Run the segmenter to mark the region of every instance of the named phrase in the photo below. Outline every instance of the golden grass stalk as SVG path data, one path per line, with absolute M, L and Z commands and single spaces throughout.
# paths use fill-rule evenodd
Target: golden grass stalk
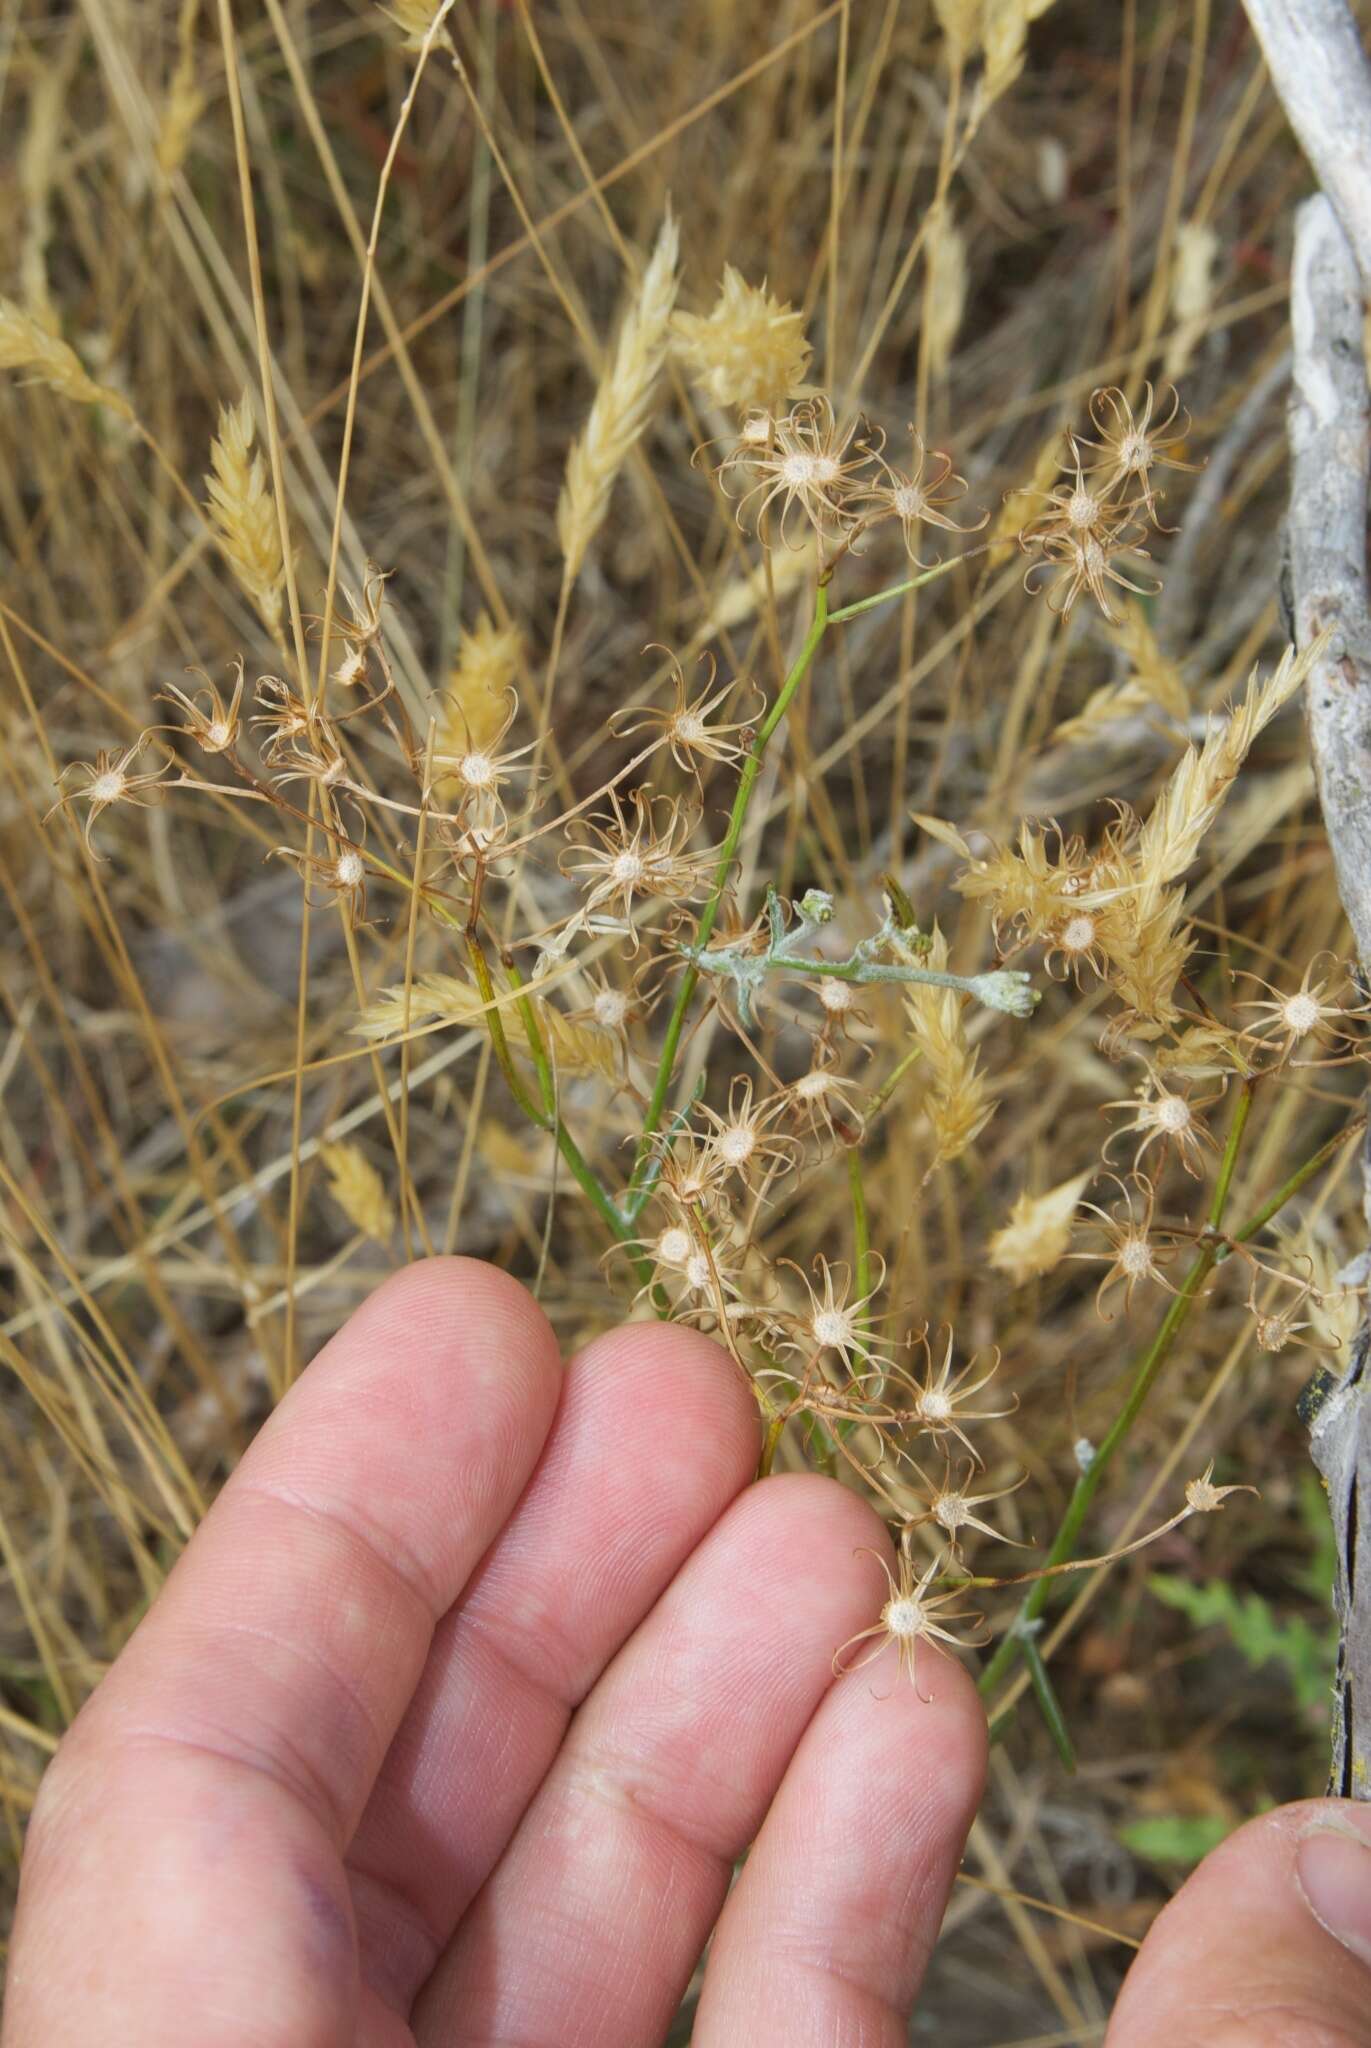
M 1053 734 L 1055 744 L 1082 744 L 1118 720 L 1156 707 L 1178 721 L 1186 718 L 1190 708 L 1189 694 L 1177 665 L 1163 653 L 1140 605 L 1128 605 L 1118 626 L 1104 628 L 1109 638 L 1128 656 L 1133 671 L 1121 685 L 1106 685 L 1093 692 L 1080 712 L 1062 723 Z
M 1201 842 L 1216 818 L 1231 785 L 1256 738 L 1300 688 L 1310 670 L 1310 650 L 1298 655 L 1292 647 L 1264 682 L 1254 667 L 1244 698 L 1228 718 L 1212 726 L 1200 751 L 1188 745 L 1139 836 L 1133 858 L 1139 916 L 1144 917 L 1154 908 L 1164 887 L 1185 872 L 1195 859 Z
M 207 106 L 206 98 L 196 79 L 196 27 L 200 0 L 183 0 L 178 17 L 178 55 L 162 111 L 156 146 L 157 164 L 164 178 L 170 179 L 180 168 L 188 152 L 191 136 Z
M 23 201 L 19 271 L 24 302 L 37 321 L 51 332 L 59 325 L 49 292 L 46 256 L 52 228 L 52 190 L 65 96 L 70 87 L 69 62 L 40 68 L 35 77 L 31 93 L 28 124 L 18 159 L 19 183 Z
M 564 557 L 567 583 L 577 575 L 590 545 L 607 512 L 614 482 L 645 428 L 659 374 L 666 353 L 678 280 L 679 231 L 668 209 L 634 303 L 624 321 L 612 361 L 598 389 L 586 427 L 571 449 L 557 511 L 557 530 Z
M 938 209 L 930 228 L 926 260 L 928 267 L 925 336 L 930 370 L 936 378 L 946 374 L 967 301 L 968 273 L 965 240 L 945 202 Z
M 416 52 L 422 49 L 439 10 L 440 0 L 392 0 L 392 4 L 382 10 L 392 23 L 402 31 L 404 49 Z M 453 48 L 447 29 L 443 26 L 433 40 L 451 52 Z
M 389 1040 L 414 1027 L 441 1022 L 457 1026 L 486 1028 L 486 1010 L 479 990 L 456 977 L 436 972 L 419 976 L 406 991 L 404 985 L 389 988 L 367 1005 L 353 1028 L 356 1035 L 371 1041 Z M 564 1077 L 594 1074 L 606 1080 L 616 1079 L 616 1044 L 609 1034 L 587 1024 L 574 1023 L 552 1005 L 529 990 L 537 1006 L 537 1021 L 556 1071 Z M 522 1019 L 513 1005 L 502 1008 L 506 1033 L 515 1052 L 531 1057 Z
M 134 421 L 134 411 L 120 392 L 91 380 L 73 349 L 10 299 L 0 296 L 0 370 L 29 371 L 31 380 L 43 384 L 75 403 L 105 405 L 126 420 Z
M 920 984 L 910 984 L 904 1004 L 911 1033 L 922 1054 L 932 1080 L 921 1102 L 934 1139 L 934 1153 L 928 1172 L 963 1154 L 992 1117 L 996 1104 L 979 1064 L 979 1055 L 969 1047 L 963 1025 L 964 998 L 956 991 Z M 948 944 L 936 922 L 924 964 L 942 972 L 948 968 Z
M 278 514 L 261 453 L 254 451 L 255 423 L 249 396 L 245 393 L 237 405 L 220 410 L 217 434 L 211 448 L 211 473 L 206 479 L 210 514 L 223 552 L 239 584 L 274 638 L 280 638 L 285 577 Z
M 1176 326 L 1164 360 L 1163 375 L 1168 382 L 1182 378 L 1206 329 L 1215 294 L 1215 268 L 1220 246 L 1217 233 L 1205 222 L 1185 222 L 1177 230 L 1173 269 L 1170 284 L 1170 303 Z
M 321 1145 L 319 1155 L 329 1174 L 329 1193 L 357 1230 L 378 1243 L 390 1243 L 395 1221 L 394 1209 L 379 1173 L 357 1145 L 340 1142 Z
M 520 636 L 516 627 L 500 627 L 487 615 L 482 615 L 477 625 L 464 635 L 442 696 L 436 753 L 454 755 L 488 746 L 500 731 L 509 712 L 509 697 L 521 660 Z
M 1106 890 L 1119 889 L 1100 932 L 1117 992 L 1134 1013 L 1133 1034 L 1146 1037 L 1175 1022 L 1180 1014 L 1173 993 L 1191 949 L 1191 931 L 1184 923 L 1184 889 L 1174 885 L 1191 865 L 1255 739 L 1298 690 L 1308 673 L 1318 645 L 1298 655 L 1291 648 L 1264 682 L 1254 667 L 1245 697 L 1228 718 L 1212 726 L 1201 749 L 1188 746 L 1135 842 L 1114 863 L 1117 874 L 1100 876 Z

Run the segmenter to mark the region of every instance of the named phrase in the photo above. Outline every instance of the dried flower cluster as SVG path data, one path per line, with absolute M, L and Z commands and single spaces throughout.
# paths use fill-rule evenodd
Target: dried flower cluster
M 1020 528 L 1020 545 L 1035 558 L 1026 578 L 1028 588 L 1044 590 L 1048 605 L 1066 619 L 1084 591 L 1088 591 L 1109 621 L 1120 622 L 1110 602 L 1110 585 L 1136 594 L 1153 596 L 1162 588 L 1155 576 L 1138 580 L 1134 565 L 1149 554 L 1141 543 L 1149 527 L 1162 531 L 1153 473 L 1158 469 L 1192 469 L 1180 456 L 1189 431 L 1188 419 L 1182 420 L 1178 395 L 1172 390 L 1161 414 L 1154 413 L 1154 391 L 1149 383 L 1141 414 L 1136 414 L 1122 391 L 1111 387 L 1095 392 L 1090 407 L 1096 438 L 1068 437 L 1067 481 L 1046 491 L 1043 511 Z
M 919 822 L 960 861 L 952 888 L 985 919 L 981 933 L 921 927 L 893 874 L 877 911 L 840 910 L 827 889 L 753 888 L 745 864 L 762 761 L 830 627 L 912 588 L 907 579 L 834 606 L 840 571 L 862 592 L 857 556 L 884 533 L 932 581 L 946 565 L 924 555 L 930 536 L 979 556 L 954 460 L 912 434 L 908 462 L 896 465 L 879 430 L 800 386 L 810 355 L 798 315 L 730 269 L 709 316 L 676 315 L 679 237 L 668 214 L 568 458 L 557 514 L 562 600 L 544 691 L 550 691 L 574 588 L 624 467 L 639 449 L 672 344 L 709 404 L 742 415 L 713 460 L 741 530 L 786 551 L 768 565 L 777 591 L 790 557 L 814 604 L 810 631 L 777 693 L 717 667 L 708 649 L 644 648 L 652 685 L 628 684 L 597 739 L 600 780 L 591 788 L 530 701 L 523 629 L 486 615 L 464 633 L 424 731 L 394 673 L 385 575 L 340 590 L 325 689 L 290 671 L 160 690 L 176 719 L 66 772 L 55 810 L 84 809 L 85 840 L 111 807 L 209 791 L 273 824 L 273 852 L 342 912 L 350 946 L 365 923 L 408 934 L 403 977 L 360 999 L 353 1028 L 370 1057 L 424 1035 L 460 1031 L 487 1045 L 515 1104 L 611 1236 L 610 1264 L 641 1308 L 718 1334 L 757 1393 L 773 1455 L 790 1426 L 865 1485 L 900 1540 L 883 1614 L 857 1642 L 895 1647 L 911 1679 L 918 1644 L 954 1642 L 976 1540 L 1025 1541 L 992 1513 L 1022 1482 L 995 1431 L 1017 1404 L 990 1391 L 999 1357 L 962 1359 L 950 1329 L 929 1343 L 924 1304 L 895 1299 L 858 1200 L 852 1258 L 796 1263 L 767 1250 L 768 1217 L 792 1211 L 842 1158 L 851 1173 L 896 1090 L 925 1178 L 973 1154 L 1002 1103 L 984 1037 L 1033 1013 L 1030 956 L 1072 1005 L 1089 991 L 1107 1004 L 1100 1051 L 1135 1068 L 1103 1110 L 1101 1158 L 1050 1187 L 1022 1190 L 988 1236 L 989 1265 L 1018 1288 L 1087 1261 L 1102 1316 L 1168 1289 L 1182 1248 L 1243 1273 L 1255 1344 L 1276 1354 L 1304 1331 L 1327 1297 L 1306 1260 L 1224 1234 L 1190 1198 L 1209 1187 L 1222 1141 L 1213 1119 L 1235 1090 L 1311 1063 L 1361 1058 L 1365 1008 L 1329 961 L 1218 1016 L 1192 990 L 1196 934 L 1185 882 L 1252 747 L 1297 691 L 1309 663 L 1289 655 L 1181 754 L 1148 816 L 1119 805 L 1094 838 L 1029 819 L 1008 846 L 934 817 Z M 1141 536 L 1161 529 L 1156 472 L 1187 467 L 1179 399 L 1135 411 L 1115 389 L 1094 394 L 1091 437 L 1070 437 L 1065 477 L 1012 495 L 1013 528 L 994 537 L 1033 556 L 1028 580 L 1065 619 L 1088 591 L 1136 679 L 1095 694 L 1076 726 L 1087 731 L 1141 703 L 1184 717 L 1189 695 L 1138 611 L 1113 612 L 1111 589 L 1135 590 Z M 210 519 L 226 560 L 268 634 L 279 642 L 286 568 L 276 507 L 246 399 L 222 412 L 210 459 Z M 340 1143 L 323 1149 L 331 1200 L 363 1238 L 385 1245 L 405 1220 L 365 1150 Z M 576 1134 L 588 1100 L 623 1142 L 622 1158 L 582 1150 Z M 715 1041 L 708 1070 L 687 1063 L 706 1020 Z M 1195 1513 L 1231 1492 L 1196 1483 Z

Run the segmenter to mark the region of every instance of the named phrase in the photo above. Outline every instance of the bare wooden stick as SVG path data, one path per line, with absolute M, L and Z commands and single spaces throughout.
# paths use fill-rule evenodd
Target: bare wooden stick
M 1291 287 L 1293 375 L 1289 417 L 1292 475 L 1280 585 L 1300 649 L 1327 632 L 1326 644 L 1310 673 L 1306 701 L 1310 746 L 1338 883 L 1364 976 L 1371 974 L 1371 624 L 1367 591 L 1368 385 L 1363 336 L 1366 298 L 1371 291 L 1371 69 L 1346 0 L 1243 0 L 1287 115 L 1323 187 L 1296 214 Z M 1362 1319 L 1344 1375 L 1317 1374 L 1305 1396 L 1313 1459 L 1326 1480 L 1337 1551 L 1334 1604 L 1340 1630 L 1329 1791 L 1371 1799 L 1371 1320 Z M 1364 1203 L 1371 1229 L 1371 1155 L 1363 1145 Z
M 1244 0 L 1246 15 L 1261 46 L 1275 88 L 1294 131 L 1355 252 L 1365 289 L 1371 295 L 1371 69 L 1348 0 Z
M 1371 618 L 1368 614 L 1366 548 L 1369 396 L 1363 342 L 1363 290 L 1354 254 L 1327 197 L 1321 194 L 1303 202 L 1297 213 L 1291 287 L 1293 379 L 1289 416 L 1292 474 L 1285 543 L 1288 592 L 1298 646 L 1305 647 L 1326 627 L 1332 635 L 1309 680 L 1306 704 L 1312 754 L 1341 895 L 1364 969 L 1371 967 Z

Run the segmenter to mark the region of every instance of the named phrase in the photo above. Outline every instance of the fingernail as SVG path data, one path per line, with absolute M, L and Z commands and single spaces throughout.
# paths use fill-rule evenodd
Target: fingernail
M 1297 1880 L 1312 1913 L 1322 1926 L 1359 1959 L 1371 1966 L 1371 1844 L 1363 1833 L 1342 1819 L 1333 1819 L 1315 1824 L 1298 1844 L 1295 1861 Z

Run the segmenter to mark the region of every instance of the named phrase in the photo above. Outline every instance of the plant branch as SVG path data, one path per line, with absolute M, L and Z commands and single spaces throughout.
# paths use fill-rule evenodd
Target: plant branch
M 1191 1311 L 1218 1256 L 1218 1240 L 1205 1242 L 1155 1335 L 1136 1366 L 1129 1395 L 1100 1445 L 1094 1450 L 1077 1480 L 1046 1561 L 1047 1571 L 1071 1559 L 1083 1522 L 1107 1469 L 1128 1436 Z M 978 1681 L 983 1695 L 989 1695 L 1023 1649 L 1025 1629 L 1040 1616 L 1050 1596 L 1051 1580 L 1043 1577 L 1034 1584 Z M 1217 1230 L 1222 1220 L 1241 1143 L 1252 1105 L 1253 1083 L 1244 1081 L 1231 1123 L 1218 1173 L 1209 1216 L 1210 1227 Z
M 813 616 L 803 645 L 745 758 L 711 893 L 699 919 L 696 946 L 704 948 L 717 920 L 742 836 L 754 787 L 768 746 L 812 660 L 828 623 L 828 586 L 821 582 L 817 589 Z M 642 1127 L 628 1193 L 628 1209 L 633 1212 L 634 1199 L 646 1168 L 651 1140 L 661 1123 L 689 1007 L 699 980 L 699 967 L 692 962 L 684 972 L 667 1026 L 652 1093 Z

